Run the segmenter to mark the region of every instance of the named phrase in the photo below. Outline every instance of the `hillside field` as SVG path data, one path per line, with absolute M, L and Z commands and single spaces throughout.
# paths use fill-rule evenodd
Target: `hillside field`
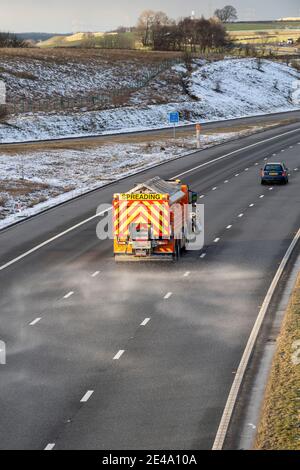
M 73 50 L 63 49 L 65 59 L 63 63 L 57 61 L 57 55 L 61 50 L 49 50 L 48 60 L 22 59 L 18 55 L 15 60 L 5 61 L 3 57 L 0 61 L 10 97 L 27 95 L 27 101 L 40 103 L 43 99 L 56 93 L 59 103 L 73 94 L 87 96 L 97 88 L 103 93 L 113 88 L 133 86 L 144 77 L 146 80 L 143 86 L 131 89 L 121 102 L 112 102 L 100 109 L 90 109 L 84 106 L 66 109 L 61 107 L 46 112 L 42 110 L 11 114 L 7 122 L 0 123 L 0 139 L 5 142 L 74 136 L 164 127 L 168 125 L 168 114 L 176 109 L 180 114 L 180 122 L 184 124 L 224 119 L 296 109 L 300 105 L 293 101 L 293 95 L 300 73 L 290 65 L 276 61 L 234 58 L 215 61 L 200 59 L 195 59 L 192 64 L 192 69 L 186 67 L 184 63 L 169 64 L 166 68 L 151 75 L 156 61 L 162 61 L 163 55 L 132 52 L 127 54 L 127 60 L 121 52 L 113 59 L 113 55 L 107 52 L 105 61 L 100 50 L 87 51 L 95 56 L 93 60 L 84 56 L 85 51 L 80 51 L 83 55 L 82 61 L 76 60 L 72 54 Z M 121 61 L 116 59 L 119 55 L 123 56 Z
M 62 47 L 66 48 L 75 47 L 87 47 L 93 45 L 93 47 L 103 48 L 107 47 L 111 48 L 130 49 L 143 49 L 140 39 L 137 34 L 133 32 L 123 33 L 115 33 L 93 32 L 89 33 L 79 32 L 78 33 L 62 36 L 54 36 L 38 43 L 38 47 L 45 48 L 51 48 Z M 285 41 L 290 38 L 297 39 L 300 37 L 300 21 L 271 21 L 269 22 L 239 22 L 227 24 L 226 27 L 230 36 L 234 41 L 254 44 L 261 41 L 261 34 L 265 32 L 271 42 L 276 42 Z
M 286 22 L 273 21 L 273 22 L 257 22 L 241 23 L 239 22 L 227 24 L 227 31 L 255 31 L 278 30 L 287 30 L 285 29 L 291 30 L 296 29 L 300 30 L 300 21 Z

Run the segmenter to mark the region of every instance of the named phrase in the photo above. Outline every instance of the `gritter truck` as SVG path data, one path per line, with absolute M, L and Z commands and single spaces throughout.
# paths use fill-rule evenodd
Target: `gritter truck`
M 188 185 L 183 184 L 178 180 L 165 180 L 155 177 L 137 186 L 127 193 L 119 193 L 114 195 L 113 202 L 113 223 L 114 253 L 116 261 L 161 260 L 170 260 L 177 261 L 183 251 L 187 248 L 189 237 L 197 229 L 196 213 L 197 193 L 191 191 Z

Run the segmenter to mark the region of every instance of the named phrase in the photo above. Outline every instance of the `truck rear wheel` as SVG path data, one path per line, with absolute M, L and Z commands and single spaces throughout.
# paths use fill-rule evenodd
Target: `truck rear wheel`
M 181 251 L 180 246 L 178 242 L 176 242 L 175 248 L 175 252 L 173 256 L 173 258 L 174 262 L 180 261 L 179 260 L 181 256 Z

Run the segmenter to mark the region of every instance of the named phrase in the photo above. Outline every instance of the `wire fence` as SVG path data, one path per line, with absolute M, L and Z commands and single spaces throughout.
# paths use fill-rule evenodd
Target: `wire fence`
M 10 114 L 35 113 L 40 112 L 60 112 L 74 110 L 84 110 L 82 111 L 108 109 L 112 107 L 119 106 L 126 103 L 132 94 L 147 86 L 153 79 L 161 73 L 169 69 L 173 66 L 181 62 L 182 64 L 182 59 L 177 58 L 166 60 L 153 66 L 145 73 L 141 79 L 136 80 L 133 85 L 120 88 L 116 88 L 111 90 L 105 89 L 97 89 L 92 92 L 82 93 L 72 96 L 58 96 L 51 98 L 38 98 L 34 99 L 22 98 L 8 101 L 6 106 L 7 110 Z

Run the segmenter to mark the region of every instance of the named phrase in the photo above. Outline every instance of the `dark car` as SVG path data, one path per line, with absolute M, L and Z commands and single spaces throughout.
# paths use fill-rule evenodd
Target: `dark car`
M 286 184 L 289 182 L 288 169 L 284 163 L 267 163 L 261 171 L 261 184 L 272 183 L 276 183 L 276 182 L 284 184 Z

